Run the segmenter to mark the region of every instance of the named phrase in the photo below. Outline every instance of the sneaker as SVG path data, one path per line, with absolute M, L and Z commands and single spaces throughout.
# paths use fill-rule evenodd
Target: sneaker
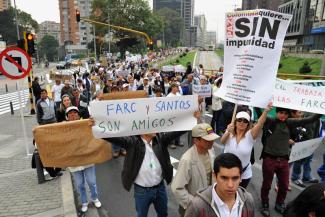
M 88 203 L 83 203 L 81 209 L 82 212 L 87 212 L 88 208 Z
M 176 149 L 176 145 L 175 144 L 171 144 L 168 146 L 172 149 Z
M 281 214 L 283 214 L 285 210 L 286 207 L 284 203 L 276 203 L 275 207 L 275 211 L 276 211 Z
M 301 180 L 297 179 L 299 180 L 292 181 L 293 183 L 300 187 L 305 188 L 306 187 Z
M 315 178 L 312 178 L 308 180 L 303 180 L 303 182 L 307 183 L 311 183 L 316 184 L 314 183 L 319 183 L 319 180 Z
M 100 203 L 99 199 L 95 199 L 97 200 L 93 200 L 93 202 L 96 208 L 100 208 L 101 206 L 101 201 Z
M 119 157 L 120 153 L 121 152 L 113 152 L 113 157 L 115 158 Z
M 266 217 L 270 217 L 269 204 L 267 203 L 262 203 L 262 207 L 260 211 L 263 216 Z
M 120 153 L 121 154 L 119 155 L 126 156 L 127 153 L 126 150 L 121 150 Z

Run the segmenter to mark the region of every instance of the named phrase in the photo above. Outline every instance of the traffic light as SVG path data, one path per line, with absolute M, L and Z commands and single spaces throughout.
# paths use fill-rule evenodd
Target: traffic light
M 153 41 L 149 41 L 147 45 L 148 49 L 149 50 L 153 50 Z
M 76 10 L 76 21 L 79 22 L 80 22 L 80 11 L 78 10 Z
M 31 56 L 36 52 L 35 45 L 34 39 L 35 41 L 35 35 L 31 33 L 26 32 L 26 36 L 25 40 L 27 41 L 27 53 Z

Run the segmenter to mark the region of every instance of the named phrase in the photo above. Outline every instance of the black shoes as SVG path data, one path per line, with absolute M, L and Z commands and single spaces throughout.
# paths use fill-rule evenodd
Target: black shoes
M 263 216 L 266 217 L 270 217 L 269 204 L 267 203 L 262 203 L 262 207 L 260 211 Z
M 284 212 L 286 208 L 285 204 L 283 203 L 276 203 L 275 207 L 275 211 L 276 211 L 281 214 L 284 214 Z

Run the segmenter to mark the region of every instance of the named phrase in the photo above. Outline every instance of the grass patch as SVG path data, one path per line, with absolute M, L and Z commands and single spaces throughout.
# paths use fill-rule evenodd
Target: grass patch
M 195 52 L 188 52 L 185 56 L 181 57 L 166 63 L 165 65 L 180 65 L 178 64 L 185 66 L 183 67 L 187 67 L 187 63 L 189 62 L 193 63 L 195 54 L 197 53 Z
M 322 62 L 322 60 L 314 58 L 302 58 L 298 57 L 282 56 L 280 62 L 281 65 L 282 63 L 282 67 L 278 70 L 278 73 L 284 73 L 295 74 L 299 74 L 299 69 L 301 68 L 305 61 L 308 61 L 310 68 L 311 66 L 312 72 L 306 74 L 309 75 L 319 75 Z
M 220 49 L 218 49 L 214 52 L 220 57 L 223 57 L 224 55 L 224 50 Z

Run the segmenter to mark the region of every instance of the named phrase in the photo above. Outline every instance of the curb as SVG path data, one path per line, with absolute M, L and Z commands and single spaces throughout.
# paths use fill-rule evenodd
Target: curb
M 63 213 L 65 217 L 78 217 L 77 212 L 76 210 L 74 197 L 72 184 L 71 177 L 70 173 L 65 171 L 61 177 L 61 187 L 62 193 L 63 209 Z

